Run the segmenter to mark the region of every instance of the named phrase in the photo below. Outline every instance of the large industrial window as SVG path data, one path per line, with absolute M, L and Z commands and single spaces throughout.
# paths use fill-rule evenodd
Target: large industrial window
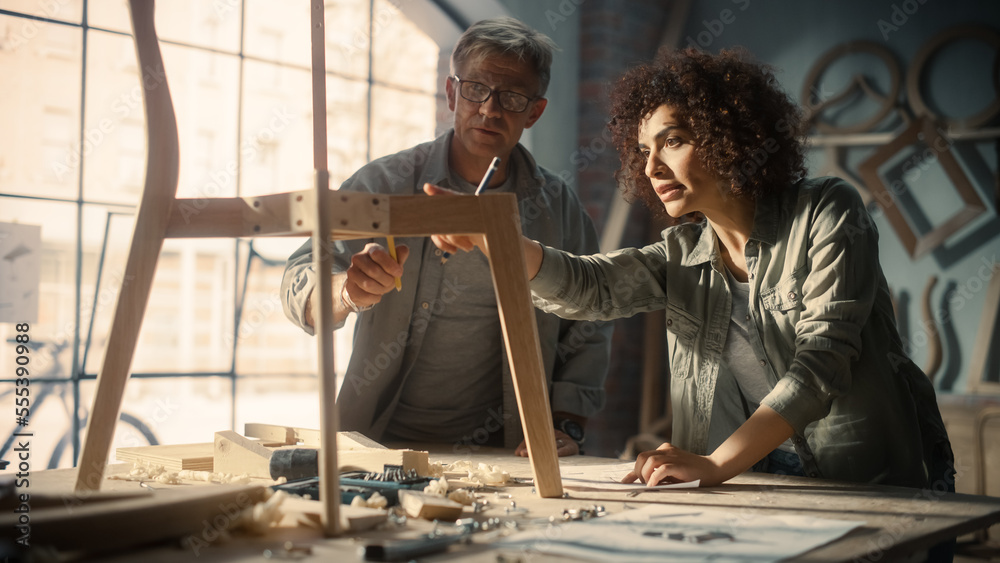
M 25 0 L 0 2 L 0 62 L 5 86 L 0 92 L 0 233 L 26 225 L 41 226 L 41 247 L 24 246 L 40 263 L 37 318 L 27 319 L 31 342 L 41 346 L 30 351 L 31 425 L 21 428 L 13 415 L 0 418 L 0 441 L 23 429 L 33 432 L 32 452 L 41 465 L 72 466 L 92 403 L 96 374 L 106 351 L 105 342 L 122 277 L 135 211 L 143 184 L 146 156 L 140 79 L 153 87 L 165 79 L 137 66 L 125 1 Z M 209 442 L 214 431 L 254 421 L 318 427 L 315 341 L 285 320 L 277 293 L 285 259 L 304 239 L 168 240 L 163 248 L 133 365 L 115 447 L 147 444 L 146 429 L 161 443 Z M 309 188 L 312 178 L 309 15 L 307 0 L 173 0 L 159 5 L 156 22 L 178 121 L 181 152 L 179 198 L 246 196 Z M 326 2 L 329 166 L 334 187 L 368 161 L 435 136 L 440 47 L 389 0 L 333 0 Z M 14 408 L 15 323 L 0 321 L 0 403 Z M 338 365 L 342 367 L 350 353 L 350 329 L 338 331 Z M 5 271 L 17 275 L 17 255 Z M 8 442 L 0 458 L 9 459 Z

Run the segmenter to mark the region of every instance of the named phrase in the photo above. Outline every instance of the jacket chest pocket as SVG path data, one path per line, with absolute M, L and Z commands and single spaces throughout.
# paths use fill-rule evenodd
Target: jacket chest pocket
M 684 379 L 691 377 L 694 370 L 694 350 L 696 339 L 701 323 L 696 317 L 672 304 L 668 304 L 666 311 L 666 333 L 670 358 L 670 372 L 672 377 Z
M 781 330 L 782 334 L 793 334 L 803 306 L 802 286 L 805 278 L 805 268 L 801 268 L 780 280 L 770 288 L 763 290 L 760 294 L 761 304 Z

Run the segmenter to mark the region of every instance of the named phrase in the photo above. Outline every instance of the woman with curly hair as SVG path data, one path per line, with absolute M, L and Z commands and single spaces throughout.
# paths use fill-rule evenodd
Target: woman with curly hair
M 867 483 L 953 490 L 953 455 L 930 381 L 903 351 L 878 253 L 878 234 L 857 192 L 838 178 L 805 179 L 802 117 L 779 86 L 771 70 L 736 50 L 715 55 L 687 50 L 662 52 L 653 62 L 628 70 L 613 88 L 611 128 L 623 164 L 616 177 L 627 198 L 643 201 L 656 212 L 690 220 L 663 230 L 663 240 L 642 248 L 628 248 L 602 255 L 576 256 L 524 239 L 535 306 L 573 319 L 611 319 L 665 309 L 673 414 L 671 442 L 639 455 L 630 479 L 649 483 L 700 480 L 703 486 L 717 485 L 749 469 Z M 434 241 L 445 251 L 468 250 L 482 242 L 474 237 L 437 236 Z

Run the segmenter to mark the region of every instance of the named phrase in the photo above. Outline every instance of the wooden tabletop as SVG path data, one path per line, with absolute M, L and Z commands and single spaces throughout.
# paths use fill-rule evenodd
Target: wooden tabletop
M 481 519 L 494 517 L 517 522 L 520 530 L 546 525 L 549 517 L 561 518 L 563 511 L 601 506 L 611 514 L 652 504 L 720 507 L 750 519 L 757 515 L 795 514 L 865 523 L 840 539 L 799 556 L 794 560 L 814 562 L 867 560 L 889 561 L 922 551 L 946 539 L 958 537 L 1000 522 L 1000 498 L 880 486 L 863 486 L 824 480 L 763 474 L 743 474 L 718 487 L 649 491 L 632 494 L 625 492 L 597 492 L 568 490 L 566 498 L 544 499 L 537 496 L 529 483 L 511 483 L 504 487 L 487 489 L 483 497 L 492 500 L 486 511 L 471 516 Z M 306 551 L 295 554 L 304 560 L 362 561 L 359 550 L 367 541 L 415 537 L 432 530 L 432 523 L 410 519 L 404 528 L 371 531 L 332 539 L 323 538 L 319 530 L 303 526 L 293 527 L 287 517 L 282 525 L 259 537 L 238 536 L 229 541 L 198 546 L 199 561 L 260 561 L 265 550 L 280 551 L 287 540 Z M 506 451 L 483 448 L 475 453 L 431 452 L 431 460 L 446 463 L 462 460 L 499 465 L 518 480 L 529 480 L 532 470 L 527 458 L 519 458 Z M 476 534 L 471 543 L 452 546 L 446 552 L 420 559 L 432 561 L 454 560 L 496 562 L 501 553 L 510 561 L 527 560 L 524 553 L 505 553 Z M 162 545 L 101 557 L 109 561 L 133 561 L 140 556 L 146 563 L 191 560 L 191 545 Z M 31 492 L 38 494 L 45 490 L 70 490 L 75 470 L 35 472 Z M 617 460 L 584 456 L 560 458 L 561 465 L 608 464 Z M 139 490 L 136 482 L 105 480 L 102 491 L 126 492 Z M 570 561 L 570 559 L 532 554 L 530 560 Z

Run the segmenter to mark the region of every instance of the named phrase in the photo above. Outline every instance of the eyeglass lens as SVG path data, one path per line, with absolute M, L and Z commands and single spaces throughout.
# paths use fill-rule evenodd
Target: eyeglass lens
M 482 83 L 466 81 L 459 79 L 461 89 L 461 93 L 464 98 L 475 103 L 485 103 L 493 94 L 497 94 L 499 103 L 502 109 L 513 112 L 523 112 L 526 108 L 530 98 L 522 94 L 511 91 L 500 91 L 492 89 Z

